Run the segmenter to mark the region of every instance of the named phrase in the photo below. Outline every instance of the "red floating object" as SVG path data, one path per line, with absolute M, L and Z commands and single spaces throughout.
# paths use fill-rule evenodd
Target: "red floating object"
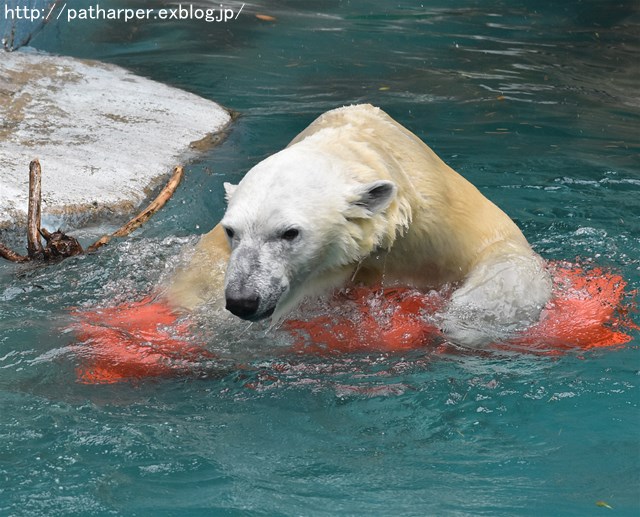
M 155 301 L 151 298 L 145 298 L 139 302 L 121 305 L 116 307 L 83 312 L 75 312 L 78 323 L 73 327 L 81 344 L 79 349 L 82 365 L 76 370 L 79 382 L 91 384 L 104 384 L 151 377 L 168 377 L 182 375 L 187 375 L 205 360 L 211 359 L 215 356 L 204 348 L 191 342 L 188 323 L 180 322 L 177 315 L 165 301 Z
M 181 320 L 166 301 L 146 298 L 139 302 L 103 309 L 73 313 L 78 320 L 75 329 L 82 363 L 77 372 L 79 381 L 85 383 L 111 383 L 134 379 L 191 375 L 206 361 L 216 357 L 205 348 L 194 343 L 190 333 L 188 320 Z M 365 352 L 399 352 L 442 344 L 444 339 L 438 328 L 429 322 L 429 315 L 436 313 L 446 305 L 446 295 L 434 292 L 425 294 L 408 288 L 389 288 L 376 290 L 356 286 L 338 294 L 332 302 L 332 307 L 341 309 L 338 314 L 325 314 L 305 320 L 289 320 L 281 327 L 295 338 L 294 352 L 301 354 L 327 354 Z M 494 348 L 539 353 L 559 354 L 573 349 L 584 350 L 622 345 L 632 339 L 627 331 L 639 328 L 628 316 L 624 303 L 629 293 L 625 291 L 626 283 L 621 276 L 599 268 L 587 269 L 573 265 L 551 264 L 550 269 L 554 277 L 554 294 L 542 314 L 539 322 L 505 344 L 496 344 Z
M 608 272 L 601 268 L 585 269 L 575 265 L 551 264 L 554 280 L 554 290 L 552 298 L 544 310 L 538 323 L 531 327 L 521 336 L 511 340 L 512 344 L 521 346 L 525 349 L 542 349 L 559 352 L 572 349 L 587 349 L 617 346 L 627 343 L 633 338 L 626 331 L 639 328 L 628 316 L 629 307 L 625 307 L 624 300 L 628 294 L 625 290 L 627 283 L 620 275 Z

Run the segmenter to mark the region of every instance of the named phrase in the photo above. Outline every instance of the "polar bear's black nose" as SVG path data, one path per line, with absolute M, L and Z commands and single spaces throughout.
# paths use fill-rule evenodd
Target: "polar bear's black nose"
M 226 296 L 226 309 L 228 310 L 233 314 L 244 319 L 251 319 L 256 313 L 259 307 L 260 301 L 260 297 L 256 294 L 249 294 L 251 295 L 237 296 Z

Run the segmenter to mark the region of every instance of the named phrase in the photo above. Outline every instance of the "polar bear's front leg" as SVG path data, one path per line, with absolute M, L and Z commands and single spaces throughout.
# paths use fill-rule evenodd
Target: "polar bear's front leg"
M 449 304 L 443 315 L 442 328 L 446 337 L 456 343 L 466 346 L 477 347 L 505 340 L 516 332 L 524 329 L 537 321 L 542 310 L 551 297 L 552 281 L 543 260 L 533 252 L 525 253 L 518 249 L 508 252 L 494 253 L 477 264 L 461 285 L 453 294 Z
M 219 224 L 208 233 L 202 236 L 194 251 L 189 263 L 175 274 L 166 288 L 165 295 L 172 307 L 191 311 L 206 304 L 212 308 L 224 308 L 224 277 L 229 255 L 229 248 L 223 227 Z

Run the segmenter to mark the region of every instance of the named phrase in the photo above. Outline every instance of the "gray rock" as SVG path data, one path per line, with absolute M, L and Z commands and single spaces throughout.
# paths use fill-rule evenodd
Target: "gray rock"
M 230 121 L 230 114 L 217 104 L 181 90 L 137 76 L 117 66 L 33 52 L 0 52 L 0 229 L 23 223 L 26 218 L 28 191 L 28 164 L 37 156 L 42 166 L 43 215 L 64 218 L 70 216 L 81 219 L 99 208 L 122 212 L 131 210 L 147 198 L 150 191 L 178 164 L 188 159 L 190 145 L 224 129 Z

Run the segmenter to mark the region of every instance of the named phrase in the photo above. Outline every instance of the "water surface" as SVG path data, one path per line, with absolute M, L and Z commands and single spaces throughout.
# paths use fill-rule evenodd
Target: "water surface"
M 359 101 L 375 103 L 426 141 L 440 156 L 513 217 L 537 251 L 547 259 L 590 261 L 624 275 L 631 290 L 640 288 L 640 204 L 638 62 L 640 19 L 635 2 L 458 2 L 290 1 L 248 3 L 238 19 L 223 25 L 192 21 L 51 23 L 31 41 L 34 48 L 107 61 L 222 103 L 241 114 L 225 142 L 188 166 L 185 181 L 168 206 L 138 232 L 92 256 L 75 258 L 45 268 L 0 263 L 0 515 L 595 515 L 611 511 L 596 504 L 603 500 L 619 515 L 636 515 L 640 509 L 638 424 L 639 335 L 622 348 L 549 358 L 523 355 L 434 354 L 430 349 L 400 356 L 376 354 L 291 361 L 274 368 L 279 359 L 264 341 L 254 343 L 251 371 L 231 371 L 202 380 L 175 379 L 92 387 L 75 382 L 76 358 L 67 351 L 75 337 L 65 330 L 71 307 L 105 306 L 140 298 L 176 266 L 181 250 L 218 221 L 224 210 L 222 182 L 239 180 L 249 167 L 282 147 L 322 111 Z M 91 227 L 74 231 L 88 242 L 101 231 Z M 256 12 L 276 17 L 272 23 L 255 19 Z M 224 346 L 212 336 L 209 347 Z M 128 4 L 157 5 L 141 0 Z

